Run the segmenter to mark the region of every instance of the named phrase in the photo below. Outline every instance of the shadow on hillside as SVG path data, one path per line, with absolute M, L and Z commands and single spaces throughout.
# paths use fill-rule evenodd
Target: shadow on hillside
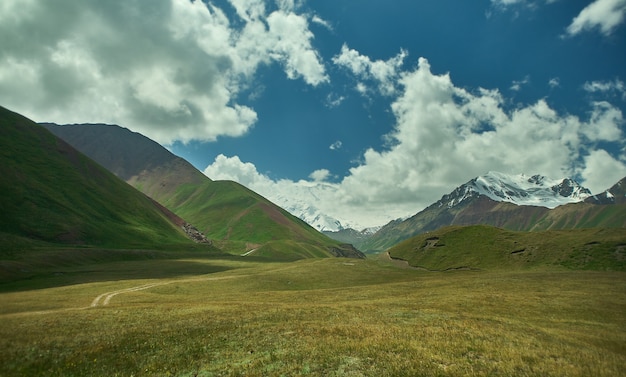
M 161 279 L 190 277 L 215 273 L 231 269 L 232 268 L 211 262 L 217 258 L 211 256 L 194 254 L 184 255 L 173 255 L 157 252 L 142 252 L 133 251 L 126 253 L 117 251 L 103 258 L 101 254 L 87 258 L 81 257 L 68 260 L 66 253 L 47 255 L 43 258 L 14 260 L 0 260 L 0 292 L 11 292 L 32 290 L 65 286 L 88 283 L 125 280 Z

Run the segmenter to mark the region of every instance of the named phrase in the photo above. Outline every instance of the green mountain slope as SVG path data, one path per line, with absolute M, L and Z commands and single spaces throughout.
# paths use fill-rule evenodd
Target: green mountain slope
M 622 229 L 591 229 L 557 230 L 534 232 L 520 232 L 480 225 L 462 227 L 456 226 L 443 228 L 436 231 L 411 238 L 389 249 L 389 255 L 393 258 L 405 260 L 412 266 L 439 271 L 462 269 L 509 269 L 554 266 L 573 269 L 610 270 L 626 271 L 626 232 Z
M 130 184 L 194 225 L 201 231 L 229 251 L 242 254 L 252 251 L 251 255 L 258 255 L 290 260 L 315 256 L 333 256 L 364 257 L 361 253 L 323 235 L 307 224 L 254 192 L 237 183 L 229 181 L 212 181 L 183 159 L 174 155 L 158 144 L 142 135 L 117 126 L 93 125 L 71 125 L 63 126 L 44 124 L 48 129 L 125 180 Z
M 177 244 L 188 245 L 192 244 L 178 224 L 181 220 L 168 211 L 163 211 L 159 205 L 42 127 L 20 115 L 0 107 L 0 242 L 4 251 L 37 242 L 70 245 L 86 245 L 113 248 L 138 248 Z

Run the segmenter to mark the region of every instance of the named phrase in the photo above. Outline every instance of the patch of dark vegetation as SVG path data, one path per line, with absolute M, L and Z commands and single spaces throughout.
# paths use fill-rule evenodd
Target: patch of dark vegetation
M 351 258 L 364 259 L 367 257 L 362 252 L 356 249 L 353 245 L 349 244 L 342 244 L 338 246 L 332 246 L 328 248 L 329 251 L 333 256 L 338 257 Z
M 448 268 L 443 270 L 443 272 L 456 271 L 480 271 L 480 269 L 469 266 L 461 266 L 459 267 L 454 267 Z

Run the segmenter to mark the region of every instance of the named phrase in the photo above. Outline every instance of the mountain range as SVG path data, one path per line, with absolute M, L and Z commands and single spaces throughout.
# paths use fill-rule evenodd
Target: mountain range
M 232 252 L 249 255 L 264 256 L 288 260 L 310 257 L 334 256 L 359 257 L 364 256 L 351 246 L 326 237 L 303 221 L 254 192 L 235 182 L 211 180 L 186 161 L 144 136 L 119 126 L 98 124 L 60 125 L 48 123 L 43 126 L 143 193 L 161 204 L 196 227 L 217 245 Z
M 431 205 L 408 219 L 392 221 L 369 237 L 365 237 L 352 241 L 359 249 L 372 252 L 384 250 L 408 238 L 451 225 L 474 225 L 479 224 L 490 225 L 510 230 L 530 231 L 600 227 L 626 227 L 626 177 L 607 190 L 597 195 L 592 195 L 590 191 L 569 178 L 555 180 L 542 176 L 511 175 L 495 172 L 490 172 L 485 175 L 475 178 L 460 186 Z M 346 243 L 350 238 L 342 238 Z
M 313 207 L 306 207 L 306 200 L 292 201 L 293 206 L 283 209 L 236 182 L 211 180 L 186 161 L 149 139 L 122 127 L 102 124 L 74 125 L 36 124 L 20 115 L 1 107 L 0 120 L 4 132 L 0 135 L 2 190 L 0 232 L 2 244 L 17 248 L 33 244 L 57 244 L 133 248 L 157 245 L 190 245 L 199 242 L 234 253 L 289 260 L 311 257 L 365 257 L 351 243 L 359 249 L 373 252 L 385 250 L 409 238 L 451 225 L 491 225 L 510 230 L 531 231 L 598 227 L 626 228 L 626 177 L 605 191 L 594 195 L 570 178 L 552 179 L 539 175 L 513 175 L 491 172 L 468 181 L 422 211 L 406 219 L 393 221 L 378 229 L 355 230 L 341 228 L 341 224 Z M 335 239 L 326 237 L 290 211 L 310 222 L 335 226 L 340 231 L 326 233 Z

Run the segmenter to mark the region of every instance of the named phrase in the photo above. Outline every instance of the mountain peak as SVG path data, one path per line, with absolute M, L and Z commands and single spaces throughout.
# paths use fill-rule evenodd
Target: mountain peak
M 523 174 L 511 175 L 499 172 L 490 171 L 484 175 L 474 178 L 456 189 L 452 193 L 443 196 L 438 205 L 452 207 L 457 205 L 469 198 L 483 196 L 498 202 L 508 202 L 519 205 L 539 206 L 549 208 L 554 208 L 563 204 L 579 202 L 584 200 L 592 194 L 589 190 L 570 178 L 553 179 L 542 175 L 534 175 L 530 176 Z

